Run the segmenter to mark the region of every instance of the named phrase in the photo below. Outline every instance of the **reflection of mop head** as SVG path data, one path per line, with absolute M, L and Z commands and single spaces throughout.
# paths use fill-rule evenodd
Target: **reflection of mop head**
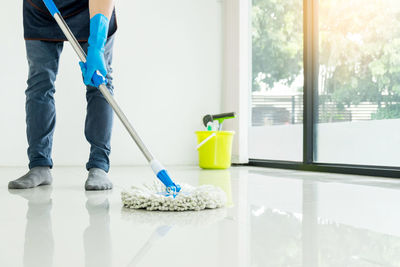
M 180 213 L 169 213 L 157 211 L 155 212 L 149 212 L 142 210 L 133 210 L 122 208 L 122 219 L 131 221 L 135 223 L 148 225 L 152 225 L 187 226 L 205 226 L 214 224 L 224 219 L 227 215 L 227 209 L 220 209 L 206 210 L 202 212 L 193 211 L 189 211 Z
M 227 201 L 226 205 L 227 207 L 231 207 L 233 206 L 231 182 L 231 175 L 229 170 L 201 170 L 199 178 L 199 185 L 204 185 L 206 184 L 215 186 L 220 188 L 225 192 L 227 197 Z
M 224 191 L 217 187 L 210 185 L 204 185 L 197 187 L 193 187 L 189 185 L 182 185 L 181 191 L 175 196 L 172 195 L 168 196 L 160 192 L 165 192 L 165 186 L 160 183 L 155 183 L 152 185 L 146 185 L 143 187 L 137 187 L 133 186 L 130 190 L 124 190 L 121 194 L 121 196 L 124 207 L 134 209 L 143 209 L 155 211 L 157 210 L 162 211 L 183 211 L 192 210 L 196 211 L 206 209 L 213 209 L 225 206 L 226 202 L 226 195 Z

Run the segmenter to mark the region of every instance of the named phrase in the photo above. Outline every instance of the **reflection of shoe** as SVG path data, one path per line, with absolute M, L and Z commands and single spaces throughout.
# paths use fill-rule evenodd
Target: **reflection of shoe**
M 16 189 L 10 189 L 8 190 L 11 194 L 20 196 L 25 199 L 32 203 L 43 203 L 47 202 L 51 199 L 51 195 L 53 190 L 52 186 L 41 186 L 39 187 L 22 190 Z
M 108 199 L 105 199 L 103 202 L 94 204 L 95 203 L 92 203 L 88 200 L 86 203 L 86 208 L 88 212 L 91 217 L 91 219 L 95 218 L 96 219 L 102 219 L 106 217 L 107 220 L 109 216 L 109 203 Z
M 88 204 L 89 202 L 94 205 L 99 204 L 104 202 L 104 200 L 108 199 L 108 196 L 111 195 L 112 191 L 108 190 L 105 190 L 101 191 L 85 191 L 85 195 L 87 199 Z
M 89 225 L 86 229 L 83 234 L 85 254 L 85 266 L 98 267 L 109 267 L 112 265 L 111 252 L 112 251 L 111 244 L 110 226 L 109 203 L 107 197 L 108 194 L 101 191 L 96 192 L 86 192 L 87 199 L 86 203 L 86 207 L 89 217 Z
M 86 205 L 87 211 L 88 209 L 89 214 L 93 215 L 94 214 L 108 214 L 109 206 L 108 196 L 111 194 L 111 191 L 107 190 L 105 191 L 85 191 L 85 194 L 87 198 Z

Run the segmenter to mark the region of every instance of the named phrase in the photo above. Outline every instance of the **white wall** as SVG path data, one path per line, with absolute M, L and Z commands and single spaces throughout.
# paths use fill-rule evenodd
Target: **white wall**
M 155 155 L 165 164 L 194 164 L 197 160 L 197 155 L 194 149 L 196 139 L 193 131 L 201 129 L 201 117 L 208 113 L 221 112 L 221 3 L 216 0 L 134 0 L 117 2 L 117 15 L 119 27 L 114 52 L 114 71 L 116 99 Z M 0 46 L 2 64 L 0 64 L 1 87 L 0 92 L 0 149 L 0 165 L 27 165 L 24 113 L 24 92 L 26 85 L 27 67 L 23 37 L 22 16 L 22 1 L 4 3 L 2 9 L 7 11 L 0 18 L 0 25 L 3 25 Z M 83 165 L 87 160 L 89 148 L 83 134 L 85 111 L 85 99 L 77 59 L 68 44 L 65 44 L 56 89 L 57 122 L 53 153 L 55 165 Z M 112 142 L 113 149 L 111 159 L 114 165 L 135 164 L 145 164 L 144 158 L 116 118 Z

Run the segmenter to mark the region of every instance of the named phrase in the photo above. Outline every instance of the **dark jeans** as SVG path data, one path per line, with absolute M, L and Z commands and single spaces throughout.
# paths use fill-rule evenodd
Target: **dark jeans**
M 27 40 L 26 45 L 27 57 L 29 65 L 29 76 L 27 82 L 28 86 L 25 92 L 26 96 L 26 117 L 28 146 L 29 168 L 40 166 L 53 166 L 51 154 L 52 150 L 53 135 L 56 121 L 56 113 L 54 97 L 55 89 L 54 83 L 58 72 L 58 67 L 60 55 L 63 49 L 63 42 L 52 42 L 32 40 Z M 85 168 L 100 168 L 108 172 L 109 166 L 110 143 L 113 120 L 113 111 L 99 90 L 96 87 L 86 86 L 87 112 L 85 126 L 85 136 L 91 147 L 89 160 Z M 107 42 L 105 48 L 105 56 L 108 72 L 107 78 L 108 82 L 107 86 L 111 93 L 113 93 L 113 89 L 111 73 L 112 54 L 114 37 L 110 37 Z M 83 46 L 85 53 L 87 50 L 87 42 Z

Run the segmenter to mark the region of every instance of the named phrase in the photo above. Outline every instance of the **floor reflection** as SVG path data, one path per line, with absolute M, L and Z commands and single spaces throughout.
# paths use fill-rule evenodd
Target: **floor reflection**
M 174 228 L 195 227 L 207 227 L 211 225 L 217 224 L 227 217 L 227 210 L 224 208 L 208 210 L 198 211 L 171 212 L 165 211 L 157 211 L 135 210 L 122 207 L 121 212 L 121 216 L 123 220 L 128 221 L 135 225 L 139 225 L 142 224 L 148 226 L 152 226 L 155 228 L 153 232 L 141 247 L 135 254 L 127 266 L 130 267 L 140 266 L 146 256 L 151 255 L 151 249 Z
M 240 167 L 222 171 L 213 170 L 187 169 L 181 172 L 191 184 L 213 184 L 222 188 L 227 194 L 229 207 L 212 210 L 180 212 L 153 212 L 122 208 L 118 186 L 113 192 L 85 192 L 76 189 L 81 183 L 81 179 L 57 179 L 64 182 L 54 190 L 48 186 L 25 190 L 9 190 L 0 187 L 0 217 L 0 267 L 48 267 L 68 266 L 105 267 L 164 266 L 169 264 L 174 266 L 243 267 L 296 267 L 400 267 L 400 214 L 397 207 L 400 202 L 400 180 L 380 180 L 360 177 L 254 168 Z M 131 185 L 131 172 L 142 173 L 141 169 L 128 168 L 120 171 L 127 177 L 120 187 Z
M 42 186 L 37 188 L 22 190 L 8 190 L 12 194 L 17 195 L 27 200 L 28 208 L 26 215 L 27 223 L 26 222 L 23 262 L 23 266 L 28 267 L 35 267 L 39 266 L 44 267 L 49 267 L 53 266 L 54 248 L 54 240 L 53 236 L 51 215 L 52 203 L 51 195 L 52 193 L 52 186 Z
M 311 181 L 303 181 L 295 187 L 300 191 L 301 213 L 283 207 L 285 204 L 272 206 L 266 201 L 260 206 L 261 201 L 257 204 L 249 203 L 250 207 L 251 266 L 301 266 L 305 267 L 342 266 L 362 267 L 383 266 L 387 267 L 400 266 L 400 256 L 398 252 L 400 247 L 400 237 L 381 232 L 381 228 L 373 229 L 364 228 L 357 225 L 344 223 L 334 219 L 325 217 L 327 213 L 332 217 L 346 214 L 346 219 L 356 218 L 358 214 L 352 214 L 348 207 L 340 204 L 329 206 L 324 202 L 324 196 L 319 192 L 324 189 L 325 184 Z M 290 196 L 281 196 L 281 203 L 291 201 Z M 359 193 L 368 188 L 355 188 L 355 192 Z M 274 182 L 270 183 L 270 191 L 274 190 Z M 337 195 L 338 199 L 346 197 L 342 191 L 342 195 Z M 399 216 L 394 216 L 390 219 L 395 219 Z M 375 215 L 371 214 L 371 218 Z
M 318 197 L 318 188 L 317 183 L 310 181 L 302 181 L 302 190 L 303 200 L 302 207 L 303 211 L 302 222 L 302 258 L 303 266 L 315 267 L 319 266 L 318 257 L 319 257 L 318 244 Z
M 86 204 L 86 208 L 89 215 L 89 225 L 84 232 L 83 236 L 85 255 L 85 267 L 108 267 L 112 266 L 112 258 L 111 254 L 112 250 L 110 227 L 109 202 L 108 197 L 109 192 L 103 191 L 87 191 L 86 194 L 87 199 Z
M 132 267 L 139 266 L 139 265 L 142 260 L 149 252 L 154 245 L 161 239 L 168 234 L 169 230 L 170 231 L 172 227 L 173 226 L 164 225 L 157 227 L 154 232 L 153 232 L 149 238 L 133 258 L 128 265 L 128 267 Z
M 227 201 L 226 206 L 229 207 L 233 207 L 234 203 L 233 204 L 232 191 L 231 178 L 231 174 L 230 170 L 201 170 L 199 173 L 199 185 L 212 185 L 216 186 L 220 188 L 225 192 L 227 197 Z
M 175 227 L 196 226 L 208 226 L 219 222 L 224 219 L 227 215 L 227 211 L 225 208 L 204 210 L 200 211 L 171 212 L 165 211 L 157 211 L 135 210 L 122 207 L 121 210 L 121 216 L 124 221 L 129 221 L 133 224 L 142 224 L 156 227 L 166 225 Z

